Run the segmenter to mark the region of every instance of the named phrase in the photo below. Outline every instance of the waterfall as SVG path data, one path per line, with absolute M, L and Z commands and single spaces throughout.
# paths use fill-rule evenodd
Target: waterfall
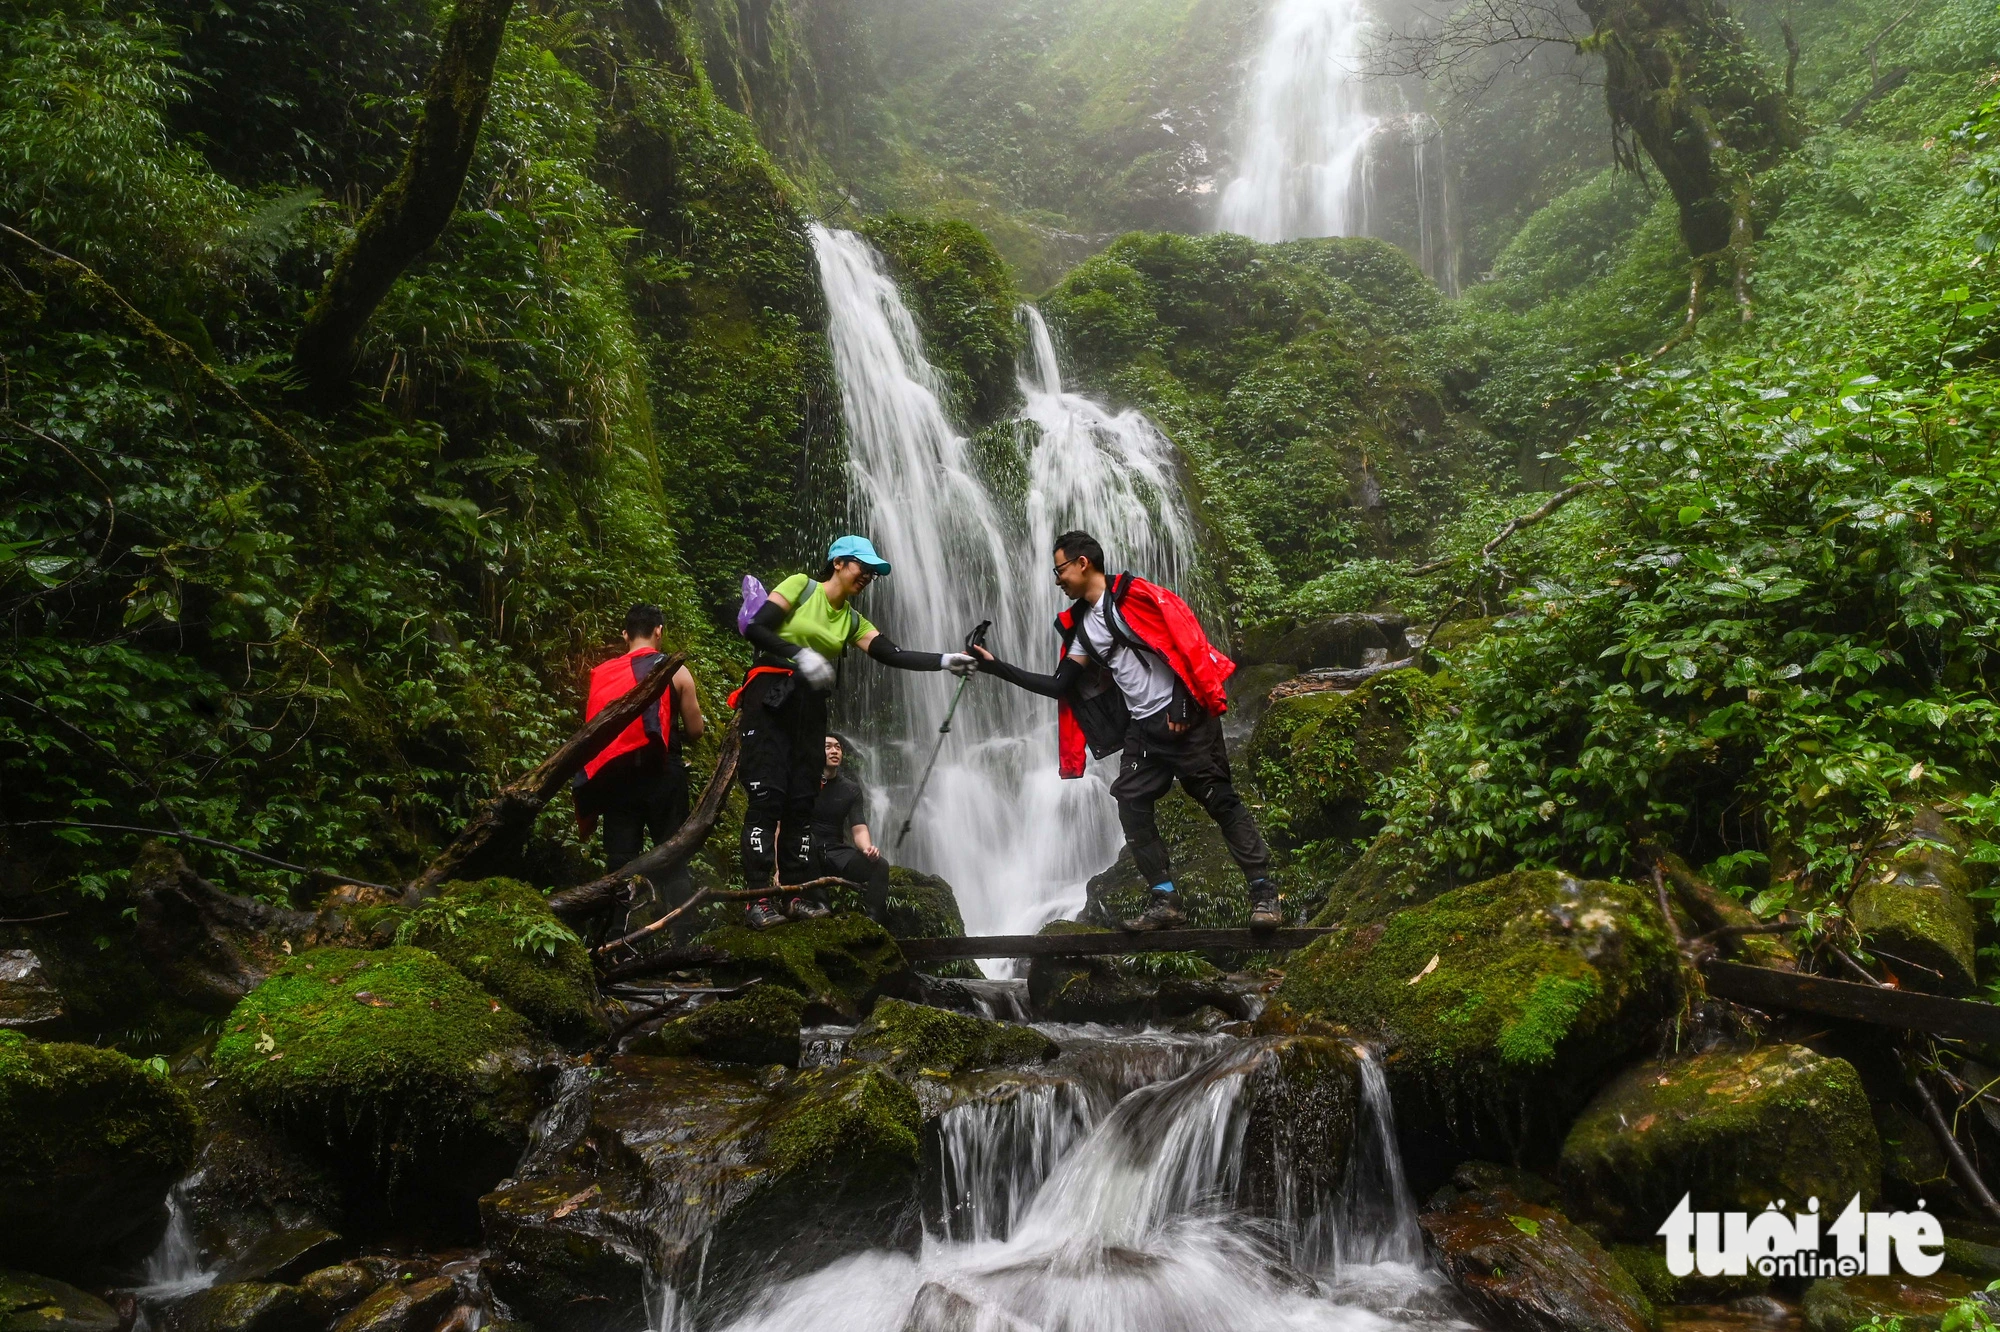
M 1085 526 L 1102 541 L 1112 562 L 1181 587 L 1191 566 L 1192 529 L 1174 481 L 1171 444 L 1138 413 L 1113 414 L 1062 388 L 1052 343 L 1038 313 L 1025 311 L 1031 349 L 1020 383 L 1026 404 L 1016 425 L 1029 485 L 1019 504 L 1003 502 L 980 472 L 969 443 L 951 421 L 941 378 L 925 356 L 921 334 L 878 253 L 855 233 L 813 226 L 811 236 L 829 309 L 829 331 L 847 437 L 851 525 L 872 538 L 894 571 L 871 586 L 860 609 L 903 647 L 955 649 L 974 623 L 993 621 L 989 645 L 999 656 L 1043 671 L 1055 668 L 1053 621 L 1063 602 L 1050 576 L 1049 541 L 1068 526 Z M 1054 703 L 985 678 L 970 681 L 920 809 L 910 808 L 915 785 L 959 682 L 948 675 L 892 671 L 861 661 L 839 705 L 869 773 L 876 836 L 895 861 L 938 874 L 953 885 L 970 934 L 1026 933 L 1083 902 L 1082 883 L 1114 861 L 1121 839 L 1113 805 L 1099 776 L 1066 782 L 1057 775 Z M 895 834 L 908 817 L 912 836 L 899 847 Z
M 1220 192 L 1217 227 L 1267 242 L 1322 236 L 1376 236 L 1399 244 L 1447 294 L 1457 294 L 1456 265 L 1442 132 L 1434 117 L 1405 108 L 1400 87 L 1367 83 L 1360 74 L 1372 27 L 1367 0 L 1275 0 L 1248 82 L 1237 174 Z
M 1226 1040 L 1219 1045 L 1181 1039 L 1178 1075 L 1144 1083 L 1109 1103 L 1089 1078 L 1071 1078 L 1066 1092 L 1058 1071 L 1018 1075 L 1011 1093 L 954 1107 L 940 1123 L 949 1174 L 958 1170 L 957 1215 L 914 1256 L 881 1250 L 857 1255 L 769 1289 L 730 1332 L 969 1332 L 973 1329 L 1049 1332 L 1153 1332 L 1165 1328 L 1200 1328 L 1208 1332 L 1261 1332 L 1273 1328 L 1336 1332 L 1374 1332 L 1400 1322 L 1470 1332 L 1452 1319 L 1439 1277 L 1425 1268 L 1395 1146 L 1386 1088 L 1363 1055 L 1362 1121 L 1338 1195 L 1300 1198 L 1298 1216 L 1258 1219 L 1237 1210 L 1253 1079 L 1268 1047 Z M 1323 1268 L 1301 1265 L 1288 1233 L 1301 1224 L 1328 1226 L 1336 1257 Z M 1391 1233 L 1348 1234 L 1350 1225 Z M 1140 1059 L 1157 1071 L 1157 1051 Z

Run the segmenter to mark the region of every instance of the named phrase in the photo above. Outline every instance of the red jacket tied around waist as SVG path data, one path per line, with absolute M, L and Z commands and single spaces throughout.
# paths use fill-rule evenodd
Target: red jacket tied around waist
M 1213 716 L 1227 711 L 1226 682 L 1236 669 L 1235 663 L 1211 644 L 1193 611 L 1176 593 L 1125 572 L 1107 585 L 1105 596 L 1134 638 L 1166 660 L 1198 706 Z M 1058 699 L 1060 776 L 1076 779 L 1084 775 L 1090 748 L 1069 697 Z M 1082 602 L 1061 612 L 1056 622 L 1065 655 L 1080 629 Z

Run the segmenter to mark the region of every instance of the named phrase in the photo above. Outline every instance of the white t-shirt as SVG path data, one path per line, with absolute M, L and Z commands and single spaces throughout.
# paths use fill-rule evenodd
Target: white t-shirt
M 1176 676 L 1172 669 L 1160 655 L 1150 651 L 1128 648 L 1114 640 L 1105 619 L 1108 594 L 1085 612 L 1080 629 L 1101 660 L 1106 662 L 1123 696 L 1130 714 L 1135 719 L 1149 717 L 1165 709 L 1172 701 Z M 1069 653 L 1074 660 L 1088 661 L 1089 657 L 1080 643 L 1075 643 Z M 1129 640 L 1138 641 L 1121 616 L 1118 624 Z

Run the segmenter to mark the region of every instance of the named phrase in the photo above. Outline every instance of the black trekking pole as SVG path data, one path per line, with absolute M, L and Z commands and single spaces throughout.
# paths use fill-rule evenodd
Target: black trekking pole
M 957 708 L 973 672 L 969 672 L 961 676 L 938 733 L 938 739 L 915 792 L 909 812 L 899 828 L 895 844 L 898 850 L 910 833 L 915 813 L 920 806 Z M 991 620 L 983 621 L 965 637 L 965 650 L 969 653 L 974 646 L 983 646 Z

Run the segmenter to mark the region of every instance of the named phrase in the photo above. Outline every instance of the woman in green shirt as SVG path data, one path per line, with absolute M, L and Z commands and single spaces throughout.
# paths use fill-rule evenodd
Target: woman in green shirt
M 812 577 L 798 573 L 779 583 L 744 631 L 760 653 L 736 701 L 741 715 L 740 779 L 749 797 L 740 846 L 745 885 L 796 884 L 819 876 L 811 817 L 823 767 L 827 717 L 826 694 L 835 681 L 835 663 L 853 646 L 889 667 L 905 670 L 971 672 L 976 659 L 963 652 L 935 653 L 900 649 L 861 615 L 852 602 L 877 576 L 886 576 L 891 568 L 867 538 L 848 534 L 832 543 L 826 564 Z M 782 920 L 770 898 L 753 900 L 747 912 L 751 925 L 763 929 Z M 825 906 L 794 896 L 789 910 L 801 918 L 825 915 Z

